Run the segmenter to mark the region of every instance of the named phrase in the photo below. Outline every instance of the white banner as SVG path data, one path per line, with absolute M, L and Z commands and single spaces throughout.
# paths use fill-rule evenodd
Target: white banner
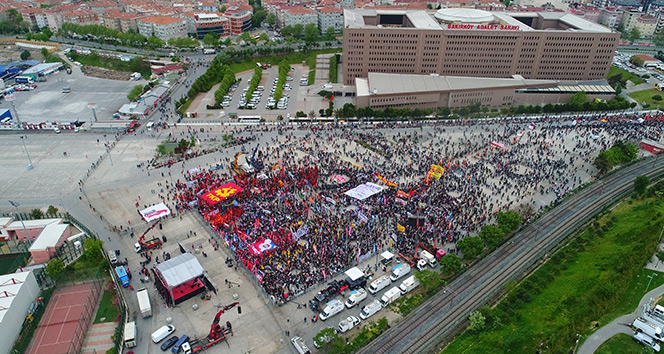
M 384 188 L 379 185 L 372 183 L 365 183 L 345 192 L 345 194 L 351 197 L 355 198 L 359 200 L 364 200 L 369 197 L 382 191 Z
M 140 212 L 146 222 L 148 222 L 170 215 L 171 213 L 170 209 L 163 203 L 160 203 L 149 207 L 141 211 Z

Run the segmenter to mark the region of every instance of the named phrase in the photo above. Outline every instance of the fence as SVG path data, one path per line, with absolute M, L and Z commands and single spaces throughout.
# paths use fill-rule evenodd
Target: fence
M 91 280 L 93 286 L 85 301 L 79 320 L 67 353 L 70 354 L 76 354 L 80 352 L 84 340 L 91 320 L 95 313 L 99 299 L 103 283 L 103 279 L 100 278 Z
M 117 353 L 122 353 L 124 349 L 124 324 L 126 323 L 128 316 L 128 311 L 126 303 L 126 299 L 120 282 L 115 273 L 110 261 L 108 258 L 108 252 L 103 252 L 104 257 L 110 266 L 109 272 L 114 285 L 117 290 L 116 293 L 119 299 L 118 304 L 120 307 L 120 319 L 119 324 L 115 331 L 114 346 Z

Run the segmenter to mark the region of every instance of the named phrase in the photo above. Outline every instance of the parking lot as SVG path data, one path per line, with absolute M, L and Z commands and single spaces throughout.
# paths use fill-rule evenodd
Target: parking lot
M 101 121 L 110 120 L 112 116 L 123 104 L 128 103 L 127 96 L 133 86 L 138 85 L 144 85 L 146 81 L 121 81 L 89 77 L 85 76 L 77 66 L 72 66 L 72 74 L 68 75 L 65 71 L 56 72 L 48 76 L 46 82 L 36 82 L 36 90 L 15 92 L 15 99 L 13 103 L 20 119 L 23 123 L 58 122 L 69 122 L 77 120 L 89 122 L 94 121 L 91 109 L 87 108 L 89 103 L 95 103 L 97 119 Z M 11 108 L 11 104 L 3 100 L 0 103 L 0 108 Z M 71 92 L 63 93 L 63 87 L 69 87 Z M 5 85 L 13 84 L 9 82 Z
M 644 75 L 650 75 L 650 78 L 644 79 L 645 82 L 654 85 L 658 83 L 664 82 L 664 75 L 661 74 L 664 70 L 656 70 L 653 68 L 637 67 L 630 63 L 630 58 L 635 54 L 620 52 L 616 52 L 615 57 L 614 55 L 613 65 L 619 68 L 627 71 L 636 75 L 640 77 Z

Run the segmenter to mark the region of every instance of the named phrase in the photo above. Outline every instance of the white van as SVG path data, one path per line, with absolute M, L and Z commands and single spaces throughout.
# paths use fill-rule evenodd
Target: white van
M 369 287 L 369 292 L 370 290 L 371 294 L 375 294 L 386 287 L 390 284 L 391 284 L 390 277 L 387 275 L 383 275 L 372 282 Z
M 397 287 L 395 286 L 389 290 L 382 296 L 380 301 L 383 307 L 387 307 L 390 304 L 396 300 L 401 297 L 401 290 Z
M 172 325 L 165 325 L 155 331 L 151 334 L 151 338 L 154 343 L 158 343 L 163 340 L 171 334 L 175 332 L 175 327 Z
M 382 309 L 382 305 L 380 301 L 378 300 L 374 300 L 373 302 L 363 308 L 360 314 L 360 319 L 365 320 L 381 310 Z
M 116 256 L 115 251 L 112 250 L 107 252 L 110 263 L 114 266 L 116 266 L 118 263 L 117 257 Z
M 291 342 L 299 354 L 309 354 L 311 353 L 307 346 L 306 345 L 304 340 L 300 337 L 296 336 L 291 339 Z
M 420 253 L 420 258 L 423 260 L 427 261 L 430 267 L 432 267 L 432 268 L 436 266 L 436 259 L 432 254 L 425 250 L 422 250 Z
M 344 333 L 349 330 L 353 328 L 360 323 L 360 320 L 355 316 L 350 316 L 340 322 L 337 329 L 339 333 Z
M 344 304 L 340 301 L 335 299 L 327 303 L 327 305 L 321 313 L 319 318 L 324 321 L 325 320 L 341 312 L 344 308 Z
M 643 345 L 648 346 L 654 349 L 655 352 L 660 352 L 660 346 L 655 340 L 641 332 L 638 332 L 633 335 L 633 339 L 639 343 Z
M 410 291 L 414 289 L 421 284 L 419 282 L 417 279 L 414 275 L 410 276 L 410 277 L 403 281 L 399 287 L 400 291 L 401 291 L 401 295 L 405 295 L 406 294 Z
M 660 305 L 656 305 L 654 309 L 651 312 L 651 314 L 663 319 L 664 319 L 664 307 Z
M 154 125 L 154 121 L 149 121 L 146 125 L 146 127 L 148 131 L 152 131 Z
M 663 338 L 662 329 L 658 326 L 652 323 L 641 317 L 637 317 L 633 322 L 631 326 L 637 332 L 641 332 L 657 340 L 662 340 Z
M 395 281 L 401 278 L 410 273 L 411 269 L 410 265 L 404 263 L 396 266 L 393 269 L 392 275 L 390 277 L 391 281 Z
M 362 288 L 357 289 L 352 292 L 351 291 L 349 298 L 346 300 L 345 305 L 347 308 L 351 308 L 364 300 L 367 296 L 367 292 Z

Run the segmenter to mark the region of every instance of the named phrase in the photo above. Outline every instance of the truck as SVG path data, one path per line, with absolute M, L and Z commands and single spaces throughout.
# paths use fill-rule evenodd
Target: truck
M 436 259 L 432 254 L 425 250 L 422 250 L 419 255 L 421 259 L 426 261 L 431 268 L 432 266 L 432 268 L 436 266 Z
M 151 305 L 148 292 L 146 288 L 142 288 L 137 291 L 137 297 L 139 308 L 142 318 L 147 318 L 152 316 L 152 312 Z
M 393 267 L 391 277 L 390 275 L 390 280 L 394 282 L 395 281 L 401 278 L 410 273 L 411 269 L 410 265 L 405 263 Z
M 417 279 L 414 275 L 412 275 L 402 282 L 399 288 L 401 292 L 401 296 L 406 294 L 410 291 L 414 289 L 421 284 L 419 282 Z
M 124 332 L 124 342 L 126 347 L 128 348 L 132 348 L 136 346 L 136 325 L 134 321 L 129 322 L 125 323 Z
M 360 314 L 360 319 L 365 320 L 381 310 L 382 308 L 382 303 L 378 300 L 374 300 L 373 302 L 363 308 Z
M 142 74 L 138 72 L 131 73 L 130 80 L 135 81 L 140 80 L 142 78 Z
M 351 329 L 360 323 L 360 320 L 355 316 L 350 316 L 340 322 L 337 328 L 338 332 L 340 333 L 344 333 Z
M 369 287 L 369 291 L 374 295 L 379 291 L 383 289 L 389 285 L 391 283 L 390 278 L 388 275 L 383 275 L 372 282 Z
M 335 299 L 327 303 L 327 305 L 320 314 L 320 319 L 324 321 L 325 320 L 341 312 L 344 308 L 344 304 L 339 300 Z
M 32 77 L 26 76 L 18 76 L 14 78 L 15 83 L 20 84 L 32 84 L 34 83 L 34 79 Z
M 351 308 L 358 304 L 364 300 L 365 300 L 367 296 L 367 292 L 362 288 L 357 289 L 351 292 L 349 298 L 346 300 L 345 305 L 347 308 Z
M 129 285 L 129 278 L 124 266 L 120 266 L 115 268 L 115 271 L 117 276 L 123 287 L 128 287 Z
M 664 336 L 660 327 L 648 321 L 642 317 L 638 317 L 632 322 L 631 327 L 637 332 L 641 332 L 653 338 L 653 339 L 661 341 Z
M 380 301 L 383 307 L 386 307 L 400 297 L 401 297 L 401 291 L 398 286 L 397 288 L 396 286 L 389 290 L 381 297 Z
M 134 246 L 136 252 L 139 253 L 146 250 L 161 246 L 162 242 L 159 238 L 155 237 L 149 240 L 145 241 L 144 240 L 147 234 L 159 224 L 159 221 L 156 221 L 152 226 L 148 227 L 146 231 L 139 237 L 138 242 Z

